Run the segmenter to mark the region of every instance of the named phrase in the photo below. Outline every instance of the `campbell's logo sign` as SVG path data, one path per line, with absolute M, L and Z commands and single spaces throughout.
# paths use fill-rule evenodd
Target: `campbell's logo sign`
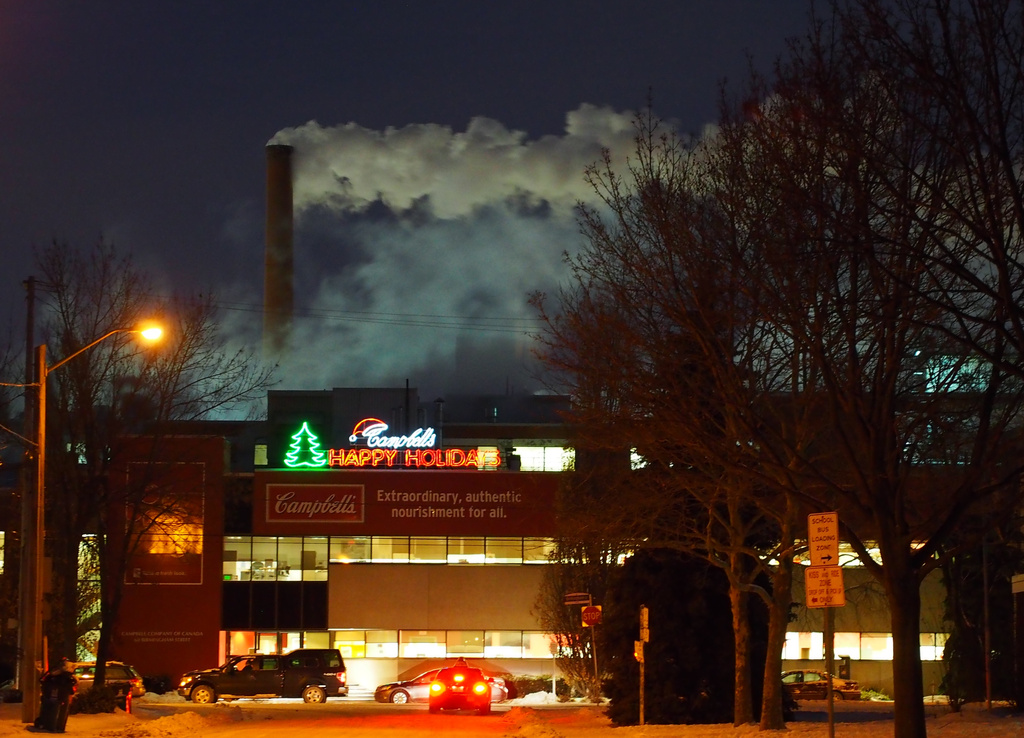
M 364 522 L 365 516 L 364 489 L 362 485 L 343 485 L 335 484 L 313 485 L 295 485 L 267 484 L 267 501 L 266 520 L 272 522 L 359 523 Z
M 284 465 L 290 468 L 456 468 L 497 469 L 503 463 L 498 449 L 448 449 L 434 448 L 438 438 L 433 428 L 420 428 L 409 434 L 399 436 L 387 435 L 388 425 L 377 418 L 368 418 L 357 423 L 349 437 L 350 443 L 357 444 L 349 448 L 337 449 L 323 449 L 317 436 L 305 422 L 292 437 L 289 451 L 285 454 Z
M 355 444 L 363 442 L 370 448 L 386 448 L 391 449 L 414 448 L 433 448 L 436 444 L 436 434 L 433 428 L 418 428 L 409 435 L 395 436 L 385 435 L 390 427 L 381 420 L 374 418 L 368 418 L 358 422 L 349 438 L 349 442 Z

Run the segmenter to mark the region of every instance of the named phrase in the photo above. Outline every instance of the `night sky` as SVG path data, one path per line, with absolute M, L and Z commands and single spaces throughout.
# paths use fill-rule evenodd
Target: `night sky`
M 467 1 L 360 2 L 227 0 L 1 0 L 0 28 L 0 330 L 21 345 L 24 327 L 23 279 L 34 272 L 33 249 L 55 239 L 85 247 L 102 237 L 134 255 L 165 291 L 212 291 L 224 303 L 226 324 L 242 341 L 259 341 L 265 191 L 264 146 L 273 139 L 296 146 L 296 238 L 297 350 L 282 366 L 284 389 L 412 382 L 427 391 L 529 391 L 525 332 L 536 327 L 526 294 L 552 288 L 564 274 L 560 254 L 579 243 L 572 205 L 588 197 L 581 172 L 605 147 L 628 154 L 631 115 L 653 97 L 655 113 L 696 135 L 715 118 L 721 82 L 738 91 L 751 59 L 763 71 L 807 25 L 807 0 Z

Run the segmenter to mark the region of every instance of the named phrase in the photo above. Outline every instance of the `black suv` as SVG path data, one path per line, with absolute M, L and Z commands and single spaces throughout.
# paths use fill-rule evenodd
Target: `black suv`
M 454 666 L 441 669 L 430 684 L 429 691 L 429 712 L 435 713 L 443 709 L 476 709 L 481 716 L 491 713 L 491 684 L 480 669 L 468 666 L 463 659 L 459 659 Z
M 328 696 L 347 696 L 347 676 L 344 662 L 339 651 L 335 649 L 299 649 L 284 655 L 251 655 L 231 657 L 226 663 L 215 669 L 188 672 L 181 678 L 177 692 L 196 703 L 205 704 L 216 702 L 219 698 L 254 697 L 301 697 L 306 703 L 323 703 Z

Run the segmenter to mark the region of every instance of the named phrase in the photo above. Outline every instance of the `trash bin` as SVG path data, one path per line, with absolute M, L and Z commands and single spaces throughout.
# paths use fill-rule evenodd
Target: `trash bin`
M 71 699 L 76 689 L 77 681 L 68 668 L 68 662 L 64 658 L 58 668 L 52 670 L 43 676 L 41 683 L 41 697 L 40 712 L 34 724 L 36 728 L 55 733 L 64 733 L 69 713 Z

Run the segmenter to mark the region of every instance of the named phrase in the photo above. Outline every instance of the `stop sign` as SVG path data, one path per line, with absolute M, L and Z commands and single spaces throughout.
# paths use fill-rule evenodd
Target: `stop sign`
M 602 606 L 594 605 L 582 607 L 582 620 L 583 626 L 587 627 L 600 624 L 602 616 Z

